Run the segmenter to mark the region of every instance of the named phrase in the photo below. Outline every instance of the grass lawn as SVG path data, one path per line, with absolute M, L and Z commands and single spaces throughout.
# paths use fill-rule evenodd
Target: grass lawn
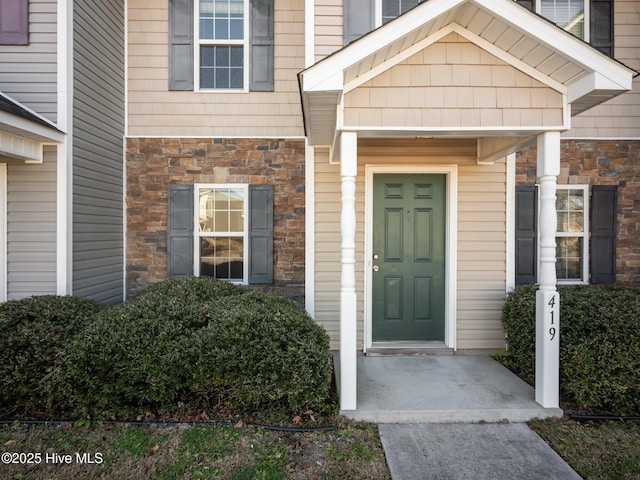
M 42 425 L 6 425 L 0 428 L 0 450 L 5 455 L 0 466 L 0 479 L 119 479 L 124 480 L 156 479 L 160 480 L 181 479 L 277 480 L 284 479 L 326 480 L 331 479 L 391 479 L 375 425 L 346 423 L 335 431 L 323 432 L 287 432 L 267 430 L 248 426 L 214 425 L 199 426 L 186 424 L 137 426 L 118 424 L 97 424 L 89 427 L 70 424 Z M 41 455 L 14 457 L 15 463 L 6 464 L 6 452 Z
M 559 453 L 572 468 L 586 480 L 640 480 L 640 422 L 590 422 L 582 423 L 565 418 L 554 420 L 536 420 L 529 423 L 530 427 L 540 435 L 555 451 Z

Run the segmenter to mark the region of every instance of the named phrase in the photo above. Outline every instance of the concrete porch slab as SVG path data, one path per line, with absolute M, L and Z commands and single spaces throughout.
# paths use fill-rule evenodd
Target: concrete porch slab
M 525 422 L 533 418 L 562 417 L 562 409 L 545 409 L 535 402 L 534 389 L 486 354 L 464 354 L 445 356 L 438 355 L 398 356 L 359 356 L 357 367 L 357 410 L 341 411 L 346 417 L 359 421 L 378 423 L 432 423 Z M 339 387 L 339 355 L 335 355 L 336 380 Z

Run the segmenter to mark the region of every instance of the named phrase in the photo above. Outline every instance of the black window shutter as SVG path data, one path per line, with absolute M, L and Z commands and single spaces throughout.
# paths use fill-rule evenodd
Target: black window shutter
M 343 9 L 343 33 L 344 37 L 343 41 L 344 45 L 348 44 L 359 38 L 374 29 L 374 0 L 344 0 Z
M 249 283 L 273 283 L 273 185 L 249 185 Z
M 170 184 L 168 188 L 168 215 L 167 258 L 168 277 L 193 275 L 193 230 L 194 210 L 193 185 L 184 185 Z
M 516 0 L 516 3 L 520 4 L 522 6 L 531 11 L 534 11 L 534 1 L 532 0 Z
M 614 53 L 614 37 L 613 33 L 614 29 L 614 4 L 613 0 L 591 0 L 590 21 L 590 43 L 592 46 L 608 56 L 613 57 Z
M 194 89 L 194 54 L 193 50 L 194 46 L 193 26 L 194 4 L 193 0 L 169 0 L 169 90 L 186 91 Z
M 29 27 L 28 20 L 29 0 L 0 0 L 0 44 L 9 45 L 29 45 Z
M 252 91 L 274 91 L 274 0 L 251 0 L 250 15 L 250 82 L 249 89 Z
M 537 266 L 537 188 L 533 185 L 522 184 L 516 186 L 515 213 L 515 253 L 516 257 L 515 266 L 515 278 L 516 284 L 532 284 L 536 282 Z
M 591 283 L 616 283 L 615 252 L 616 248 L 617 198 L 617 186 L 592 186 L 590 229 L 591 233 L 590 246 L 590 265 Z

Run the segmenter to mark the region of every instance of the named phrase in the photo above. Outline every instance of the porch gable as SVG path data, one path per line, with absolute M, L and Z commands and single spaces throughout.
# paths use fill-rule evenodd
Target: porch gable
M 476 130 L 503 128 L 510 131 L 565 129 L 568 121 L 567 106 L 563 93 L 542 82 L 476 45 L 458 33 L 452 32 L 443 38 L 344 94 L 344 130 L 356 129 L 360 131 L 399 128 L 418 131 L 424 128 Z

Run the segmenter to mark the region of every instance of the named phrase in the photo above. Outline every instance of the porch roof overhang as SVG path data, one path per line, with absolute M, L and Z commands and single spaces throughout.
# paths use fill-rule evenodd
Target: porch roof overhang
M 428 0 L 392 21 L 357 40 L 300 73 L 299 80 L 306 134 L 312 146 L 338 146 L 337 133 L 343 130 L 341 105 L 344 95 L 417 52 L 436 42 L 451 32 L 455 32 L 509 64 L 564 95 L 572 117 L 631 89 L 635 71 L 612 59 L 540 16 L 529 11 L 511 0 Z M 459 137 L 520 137 L 512 145 L 523 145 L 525 140 L 541 133 L 540 129 L 475 128 L 471 129 L 450 128 L 430 129 L 417 127 L 406 129 L 384 129 L 358 130 L 360 136 L 436 136 L 453 135 Z
M 0 155 L 25 161 L 31 163 L 43 163 L 43 145 L 58 144 L 64 141 L 65 134 L 58 129 L 56 125 L 0 91 Z

